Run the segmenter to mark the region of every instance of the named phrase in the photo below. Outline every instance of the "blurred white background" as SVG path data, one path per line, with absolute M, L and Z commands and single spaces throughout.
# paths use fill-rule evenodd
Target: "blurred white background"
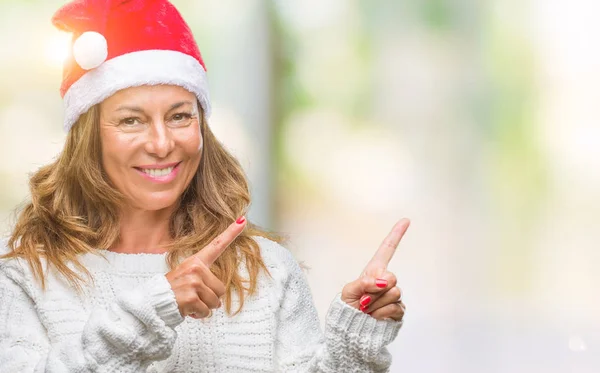
M 207 65 L 214 107 L 211 128 L 242 162 L 251 180 L 253 199 L 250 219 L 268 228 L 290 235 L 289 249 L 310 268 L 308 275 L 319 312 L 323 317 L 333 296 L 358 275 L 396 221 L 405 215 L 413 222 L 389 268 L 397 275 L 407 308 L 405 325 L 390 348 L 394 358 L 391 372 L 479 373 L 558 372 L 595 373 L 600 372 L 600 262 L 598 218 L 600 211 L 600 104 L 599 2 L 592 0 L 379 0 L 233 1 L 173 0 L 195 33 Z M 0 130 L 1 222 L 5 233 L 10 230 L 12 210 L 28 198 L 27 175 L 52 159 L 62 148 L 61 62 L 69 37 L 54 30 L 49 19 L 64 0 L 4 0 L 0 2 Z

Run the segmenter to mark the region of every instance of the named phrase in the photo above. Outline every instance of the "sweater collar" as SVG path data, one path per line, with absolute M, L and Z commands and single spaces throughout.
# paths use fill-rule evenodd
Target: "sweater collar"
M 131 254 L 119 253 L 106 250 L 97 250 L 97 253 L 88 253 L 80 255 L 80 261 L 87 269 L 95 271 L 126 273 L 166 273 L 169 269 L 166 260 L 167 253 L 158 254 L 144 253 Z

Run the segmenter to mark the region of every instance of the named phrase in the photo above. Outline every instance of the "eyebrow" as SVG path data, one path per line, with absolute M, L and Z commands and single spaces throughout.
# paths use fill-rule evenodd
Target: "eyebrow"
M 120 106 L 115 110 L 118 111 L 130 111 L 142 113 L 145 111 L 141 108 L 136 106 Z M 192 101 L 183 101 L 174 104 L 170 107 L 168 111 L 171 111 L 187 104 L 192 105 Z

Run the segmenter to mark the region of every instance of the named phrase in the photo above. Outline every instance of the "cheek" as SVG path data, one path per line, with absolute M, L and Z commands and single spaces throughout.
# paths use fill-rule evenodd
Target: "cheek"
M 102 160 L 102 165 L 104 169 L 109 176 L 112 176 L 118 173 L 122 165 L 123 161 L 119 157 L 118 153 L 113 151 L 109 148 L 107 148 L 106 151 L 103 151 Z
M 123 171 L 123 168 L 127 167 L 128 149 L 131 145 L 126 139 L 120 138 L 117 134 L 113 134 L 108 131 L 102 131 L 101 136 L 102 162 L 103 168 L 109 176 L 114 176 Z M 115 182 L 115 178 L 111 177 L 112 181 Z
M 186 154 L 190 158 L 199 158 L 201 154 L 203 147 L 203 139 L 200 132 L 199 128 L 190 128 L 190 130 L 181 137 L 181 141 L 179 143 L 182 149 Z

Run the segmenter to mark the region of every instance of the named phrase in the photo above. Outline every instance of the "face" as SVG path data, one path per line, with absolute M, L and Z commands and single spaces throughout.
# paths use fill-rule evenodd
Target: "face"
M 100 104 L 100 133 L 102 148 L 102 164 L 111 181 L 126 198 L 130 208 L 148 210 L 159 210 L 173 206 L 189 184 L 196 172 L 200 161 L 203 142 L 200 130 L 200 113 L 195 95 L 179 86 L 158 85 L 127 88 L 116 93 Z

